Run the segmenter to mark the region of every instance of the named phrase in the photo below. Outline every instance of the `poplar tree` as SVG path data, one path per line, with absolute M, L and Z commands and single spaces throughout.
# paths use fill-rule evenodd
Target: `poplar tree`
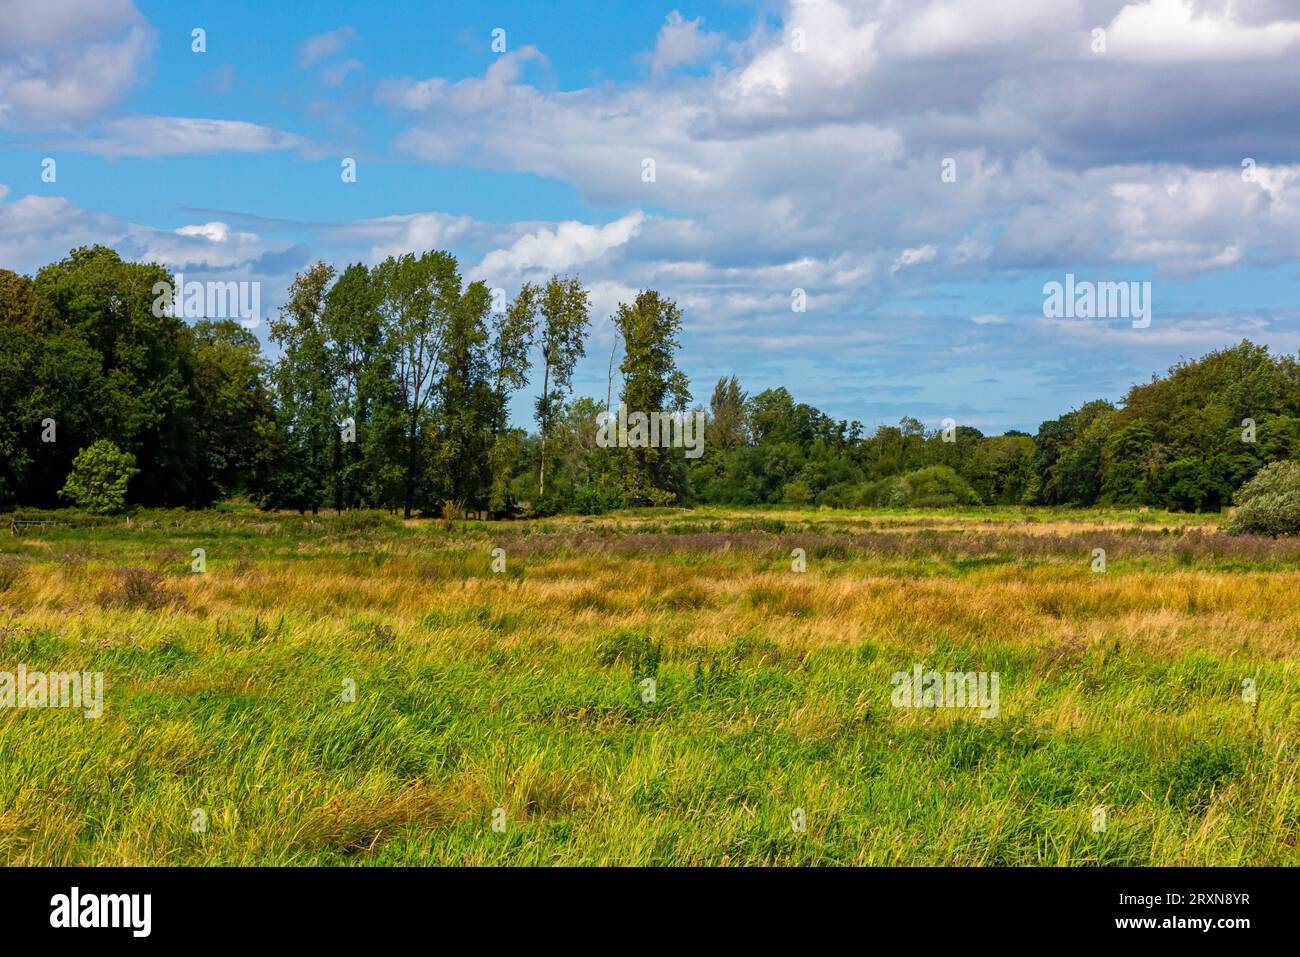
M 326 330 L 322 320 L 327 290 L 335 275 L 333 267 L 319 261 L 292 281 L 287 302 L 270 322 L 270 338 L 281 347 L 281 355 L 272 372 L 279 412 L 280 442 L 266 500 L 268 505 L 317 511 L 323 501 L 330 475 L 335 435 L 335 401 Z
M 624 357 L 620 367 L 623 377 L 622 401 L 630 412 L 684 412 L 690 397 L 685 374 L 677 368 L 675 355 L 680 346 L 681 310 L 675 303 L 652 290 L 639 292 L 631 306 L 620 303 L 614 320 L 624 342 Z M 623 486 L 630 504 L 665 504 L 678 498 L 683 490 L 684 464 L 673 461 L 673 448 L 625 448 Z
M 376 267 L 380 311 L 384 334 L 391 347 L 398 396 L 401 403 L 404 446 L 403 473 L 403 515 L 409 519 L 413 513 L 420 481 L 430 412 L 439 376 L 445 360 L 444 345 L 448 326 L 460 300 L 460 281 L 455 258 L 446 252 L 430 251 L 418 257 L 412 254 L 388 258 Z
M 536 409 L 540 440 L 538 499 L 545 497 L 547 459 L 547 445 L 552 423 L 571 386 L 573 371 L 578 359 L 585 355 L 585 340 L 589 325 L 590 297 L 577 278 L 552 277 L 541 294 L 540 308 L 541 318 L 540 342 L 543 364 L 543 385 Z
M 504 311 L 493 316 L 490 366 L 493 406 L 490 422 L 492 441 L 490 456 L 491 485 L 488 508 L 498 514 L 510 511 L 514 505 L 510 491 L 510 481 L 513 467 L 522 455 L 522 436 L 520 431 L 509 428 L 509 402 L 512 395 L 527 384 L 531 350 L 536 338 L 536 315 L 540 297 L 540 288 L 525 282 L 514 300 Z

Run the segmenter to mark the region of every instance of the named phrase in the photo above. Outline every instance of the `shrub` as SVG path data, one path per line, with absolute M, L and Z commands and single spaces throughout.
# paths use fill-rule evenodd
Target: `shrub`
M 135 456 L 122 452 L 109 440 L 99 440 L 77 453 L 72 470 L 59 496 L 74 502 L 79 507 L 93 514 L 115 514 L 125 509 L 128 482 L 140 471 L 135 466 Z
M 122 608 L 128 610 L 140 610 L 157 611 L 170 606 L 184 608 L 186 604 L 184 596 L 167 585 L 163 575 L 157 571 L 135 566 L 128 566 L 113 570 L 116 587 L 102 590 L 97 597 L 97 603 L 104 608 Z
M 810 503 L 813 499 L 813 493 L 805 481 L 799 479 L 783 484 L 783 504 L 802 506 Z
M 1300 461 L 1278 461 L 1267 466 L 1238 490 L 1234 499 L 1238 507 L 1228 529 L 1233 534 L 1260 534 L 1272 536 L 1300 534 Z
M 916 470 L 901 476 L 892 476 L 866 486 L 862 494 L 862 504 L 871 507 L 942 507 L 980 504 L 979 496 L 964 479 L 948 466 L 937 465 Z
M 815 503 L 835 508 L 852 508 L 858 506 L 864 485 L 850 482 L 841 482 L 827 488 L 816 496 Z
M 621 492 L 615 487 L 589 483 L 574 487 L 572 499 L 572 507 L 577 513 L 587 515 L 601 514 L 611 509 L 619 508 L 624 504 Z
M 950 467 L 942 465 L 936 465 L 910 472 L 906 477 L 912 489 L 911 499 L 906 504 L 916 507 L 946 507 L 958 505 L 980 505 L 979 497 L 965 480 Z
M 871 507 L 903 507 L 909 504 L 913 490 L 906 478 L 902 476 L 892 476 L 868 485 L 863 491 L 861 504 Z

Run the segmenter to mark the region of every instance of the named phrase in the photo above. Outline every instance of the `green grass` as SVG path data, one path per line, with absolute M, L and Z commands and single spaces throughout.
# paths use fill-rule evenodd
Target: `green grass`
M 95 721 L 69 710 L 0 709 L 0 861 L 23 864 L 1298 864 L 1300 714 L 1296 689 L 1298 547 L 1222 536 L 1219 516 L 1006 509 L 894 512 L 659 510 L 528 523 L 407 523 L 379 514 L 306 517 L 230 509 L 95 521 L 66 512 L 63 525 L 0 540 L 0 669 L 103 671 L 106 713 Z M 1000 714 L 891 706 L 891 676 L 918 663 L 936 670 L 998 671 Z M 156 570 L 132 596 L 124 599 L 121 568 Z M 1093 541 L 1112 555 L 1104 576 L 1088 570 Z M 205 548 L 207 573 L 190 574 L 190 551 Z M 791 572 L 792 548 L 806 548 L 808 572 Z M 491 548 L 506 549 L 507 573 L 491 572 Z M 1242 701 L 1243 678 L 1257 684 L 1257 704 Z M 492 830 L 494 809 L 505 809 L 505 832 Z M 1106 830 L 1092 828 L 1096 807 L 1105 808 Z M 793 810 L 802 809 L 807 830 L 792 829 Z

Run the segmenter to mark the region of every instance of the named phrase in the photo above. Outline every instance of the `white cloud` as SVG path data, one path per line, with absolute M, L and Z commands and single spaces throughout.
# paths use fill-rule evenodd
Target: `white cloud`
M 697 64 L 717 52 L 725 40 L 721 33 L 710 33 L 702 29 L 703 17 L 688 21 L 675 9 L 669 13 L 657 36 L 654 49 L 641 57 L 654 75 L 662 75 L 677 67 Z
M 9 56 L 0 56 L 0 127 L 25 131 L 55 128 L 93 119 L 117 106 L 128 90 L 141 78 L 146 58 L 152 54 L 156 41 L 155 31 L 145 23 L 128 27 L 120 36 L 98 42 L 71 44 L 50 49 L 21 51 Z
M 544 227 L 521 237 L 507 248 L 490 252 L 473 272 L 475 276 L 493 277 L 516 274 L 532 270 L 548 273 L 564 272 L 607 255 L 610 251 L 627 243 L 636 235 L 646 217 L 638 210 L 603 226 L 594 226 L 575 221 L 562 222 L 552 227 Z
M 4 30 L 0 32 L 0 57 L 16 54 L 29 55 L 102 38 L 123 28 L 143 23 L 143 19 L 130 0 L 61 0 L 57 4 L 45 0 L 4 0 Z
M 325 59 L 335 55 L 359 37 L 357 32 L 352 26 L 344 26 L 331 31 L 310 36 L 300 45 L 297 56 L 297 63 L 300 68 L 306 69 Z
M 336 65 L 322 69 L 320 74 L 322 82 L 327 86 L 334 87 L 341 86 L 352 72 L 364 73 L 364 66 L 360 60 L 354 59 L 348 59 Z
M 440 78 L 417 81 L 409 79 L 386 81 L 380 84 L 376 92 L 376 99 L 380 104 L 415 111 L 424 111 L 444 105 L 460 113 L 471 113 L 485 110 L 505 100 L 511 94 L 511 86 L 518 80 L 524 66 L 531 61 L 546 62 L 545 57 L 533 46 L 525 46 L 500 56 L 489 66 L 483 78 L 469 78 L 452 84 Z
M 260 265 L 291 248 L 290 244 L 243 230 L 237 230 L 220 221 L 188 225 L 170 231 L 129 222 L 105 213 L 80 207 L 66 198 L 28 195 L 7 203 L 9 187 L 0 185 L 0 261 L 8 268 L 30 273 L 49 263 L 63 259 L 73 247 L 101 244 L 114 248 L 126 259 L 159 263 L 171 269 L 197 274 L 210 273 L 233 276 L 274 275 L 273 285 L 286 289 L 290 276 L 278 270 L 269 273 Z
M 369 249 L 368 258 L 370 262 L 378 262 L 390 256 L 399 256 L 409 253 L 419 253 L 432 249 L 444 249 L 450 247 L 467 234 L 472 224 L 471 219 L 439 213 L 418 214 L 386 217 L 351 225 L 350 232 L 382 237 Z
M 244 121 L 140 115 L 134 115 L 104 122 L 92 135 L 50 140 L 48 144 L 52 148 L 81 151 L 103 156 L 164 156 L 197 155 L 232 152 L 259 153 L 290 149 L 305 150 L 311 142 L 298 135 Z
M 909 6 L 908 16 L 896 18 L 896 25 L 884 45 L 906 56 L 930 57 L 964 53 L 976 50 L 1019 51 L 1060 29 L 1062 24 L 1075 22 L 1080 16 L 1080 0 L 1036 0 L 1030 3 L 990 3 L 985 0 L 933 0 L 924 4 L 919 1 Z
M 764 46 L 748 65 L 724 78 L 718 94 L 721 113 L 742 120 L 795 114 L 834 115 L 852 107 L 856 93 L 868 83 L 880 54 L 875 45 L 880 22 L 852 8 L 856 5 L 825 0 L 791 0 L 784 19 L 782 34 Z
M 905 249 L 898 256 L 891 267 L 891 273 L 896 272 L 901 269 L 930 262 L 935 259 L 937 252 L 936 246 L 926 245 L 921 247 Z
M 1146 0 L 1127 5 L 1116 15 L 1107 31 L 1107 52 L 1123 58 L 1143 60 L 1208 62 L 1280 57 L 1300 48 L 1300 20 L 1294 19 L 1255 25 L 1243 23 L 1231 0 L 1224 0 L 1214 9 L 1199 11 L 1191 0 Z
M 125 234 L 124 224 L 112 217 L 80 208 L 63 197 L 25 196 L 8 202 L 9 187 L 0 187 L 0 261 L 8 268 L 23 271 L 32 271 L 45 263 L 62 259 L 74 246 L 104 242 L 120 242 Z

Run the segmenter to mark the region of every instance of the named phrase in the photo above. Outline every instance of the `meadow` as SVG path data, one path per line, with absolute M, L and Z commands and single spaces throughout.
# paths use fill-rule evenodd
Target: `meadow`
M 232 507 L 97 519 L 69 512 L 34 515 L 63 523 L 0 533 L 0 668 L 104 672 L 104 716 L 89 720 L 73 709 L 0 708 L 0 860 L 7 864 L 934 865 L 1292 865 L 1300 863 L 1300 668 L 1300 541 L 1226 535 L 1220 516 L 1127 511 L 996 508 L 938 511 L 670 509 L 513 522 L 404 521 L 382 513 L 304 516 Z M 1000 674 L 1000 712 L 893 706 L 891 676 L 915 667 Z

